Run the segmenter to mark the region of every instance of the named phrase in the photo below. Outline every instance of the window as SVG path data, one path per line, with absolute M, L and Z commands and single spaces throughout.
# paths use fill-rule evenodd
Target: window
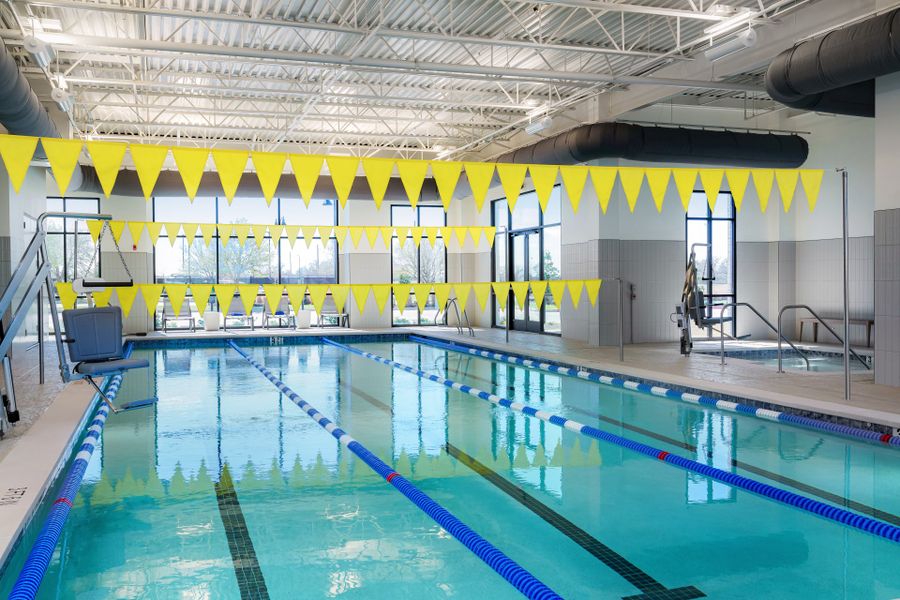
M 402 245 L 396 233 L 407 236 L 408 227 L 440 227 L 446 225 L 446 216 L 441 206 L 391 206 L 391 225 L 398 229 L 392 240 L 392 283 L 446 283 L 446 248 L 443 238 L 438 235 L 433 248 L 427 239 L 423 239 L 417 247 L 412 237 L 406 237 Z M 420 312 L 414 294 L 410 292 L 410 296 L 403 307 L 398 306 L 396 299 L 392 299 L 392 325 L 416 325 L 435 324 L 435 320 L 443 307 L 438 307 L 432 292 L 424 310 Z
M 733 198 L 729 192 L 719 193 L 714 210 L 710 209 L 705 192 L 695 191 L 692 196 L 686 217 L 686 257 L 690 257 L 691 247 L 697 244 L 702 244 L 695 247 L 698 279 L 698 284 L 704 293 L 708 317 L 718 316 L 718 310 L 713 313 L 713 305 L 736 302 L 736 279 L 735 264 L 736 242 L 735 235 L 736 219 Z M 713 332 L 711 328 L 694 332 L 698 337 L 711 336 Z M 732 336 L 736 330 L 736 321 L 732 321 L 730 327 Z M 710 262 L 710 247 L 712 252 Z
M 53 279 L 57 281 L 71 281 L 79 277 L 92 276 L 99 277 L 101 271 L 99 254 L 94 259 L 96 247 L 83 220 L 74 219 L 50 218 L 44 223 L 47 234 L 47 244 Z M 99 214 L 100 202 L 99 198 L 83 198 L 47 197 L 47 212 L 78 212 Z

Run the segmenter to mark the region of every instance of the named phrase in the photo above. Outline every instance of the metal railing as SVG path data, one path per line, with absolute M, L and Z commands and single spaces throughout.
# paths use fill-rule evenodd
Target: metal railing
M 725 365 L 725 340 L 724 327 L 721 321 L 723 320 L 725 309 L 730 307 L 734 309 L 732 315 L 736 314 L 736 308 L 742 306 L 749 308 L 755 314 L 773 331 L 778 335 L 779 351 L 779 372 L 781 371 L 780 362 L 780 351 L 782 339 L 789 344 L 794 351 L 803 358 L 806 364 L 806 370 L 810 371 L 810 362 L 807 356 L 794 344 L 780 333 L 780 326 L 778 329 L 756 309 L 751 304 L 744 302 L 735 302 L 721 305 L 720 316 L 720 325 L 719 329 L 720 337 L 720 355 L 721 365 Z
M 778 319 L 778 331 L 780 338 L 783 337 L 781 333 L 783 314 L 788 310 L 795 309 L 806 310 L 834 336 L 849 352 L 849 353 L 868 369 L 870 368 L 868 363 L 851 348 L 845 344 L 844 339 L 831 327 L 810 307 L 804 304 L 789 304 L 780 309 Z M 782 361 L 782 348 L 779 338 L 778 351 L 778 372 L 783 374 Z M 846 354 L 844 360 L 848 361 Z
M 456 327 L 459 335 L 463 335 L 466 329 L 471 337 L 475 337 L 474 331 L 470 324 L 467 314 L 465 310 L 460 311 L 457 298 L 454 297 L 447 300 L 443 309 L 443 311 L 438 311 L 435 317 L 435 325 L 437 325 L 442 312 L 446 315 L 448 314 L 451 306 L 453 307 L 456 315 Z

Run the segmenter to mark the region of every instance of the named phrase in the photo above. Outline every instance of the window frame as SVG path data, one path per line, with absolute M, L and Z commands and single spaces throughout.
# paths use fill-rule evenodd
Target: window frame
M 390 217 L 391 227 L 394 228 L 394 208 L 412 208 L 415 214 L 415 226 L 421 226 L 421 208 L 436 208 L 441 210 L 443 221 L 443 227 L 447 227 L 447 214 L 440 205 L 419 203 L 416 207 L 402 204 L 390 204 Z M 443 316 L 440 323 L 422 321 L 422 312 L 416 305 L 417 318 L 415 323 L 394 323 L 394 308 L 396 304 L 396 298 L 392 292 L 391 297 L 391 327 L 435 326 L 439 324 L 446 324 L 447 320 L 446 312 Z M 439 231 L 436 239 L 442 240 L 444 253 L 444 279 L 443 283 L 447 283 L 448 269 L 448 244 Z M 390 283 L 394 283 L 394 256 L 393 252 L 394 244 L 394 239 L 399 239 L 395 231 L 392 236 L 390 252 Z M 417 271 L 416 283 L 421 283 L 421 239 L 420 244 L 416 247 Z M 434 297 L 433 290 L 428 297 Z

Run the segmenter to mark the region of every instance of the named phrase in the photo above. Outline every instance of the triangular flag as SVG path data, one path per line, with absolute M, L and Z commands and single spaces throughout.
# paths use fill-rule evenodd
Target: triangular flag
M 724 169 L 699 169 L 699 173 L 702 186 L 705 192 L 710 210 L 714 211 L 720 190 L 724 173 Z
M 293 309 L 295 314 L 299 313 L 302 309 L 303 302 L 305 297 L 307 286 L 302 284 L 292 284 L 284 286 L 289 299 L 290 304 Z
M 51 167 L 53 176 L 56 181 L 60 196 L 65 196 L 84 144 L 81 140 L 71 139 L 41 138 L 41 143 Z
M 554 303 L 557 308 L 562 308 L 562 302 L 566 285 L 566 281 L 558 280 L 553 280 L 548 282 L 548 286 L 550 290 Z
M 327 156 L 326 161 L 330 174 L 339 202 L 341 208 L 345 208 L 353 183 L 354 183 L 360 160 L 358 157 L 336 156 Z
M 529 281 L 517 281 L 510 283 L 516 302 L 520 310 L 524 310 L 525 304 L 527 300 L 529 291 Z
M 750 171 L 746 169 L 726 169 L 726 176 L 730 192 L 733 198 L 736 210 L 739 212 L 741 209 L 747 186 L 749 181 Z
M 761 212 L 765 213 L 767 209 L 774 181 L 774 171 L 771 169 L 753 169 L 751 173 L 756 190 L 760 205 Z
M 445 212 L 448 212 L 462 169 L 462 163 L 453 161 L 432 161 L 430 164 L 433 177 Z
M 691 168 L 677 168 L 673 170 L 673 176 L 679 196 L 681 202 L 684 210 L 688 211 L 691 199 L 693 195 L 697 176 L 697 169 Z
M 420 312 L 424 312 L 431 293 L 432 287 L 432 283 L 421 283 L 417 284 L 412 285 L 416 297 L 416 301 Z
M 310 248 L 316 236 L 317 226 L 313 225 L 314 226 L 300 226 L 301 232 L 302 230 L 303 239 L 307 247 Z
M 387 249 L 390 250 L 392 246 L 392 243 L 394 228 L 389 226 L 384 227 L 380 227 L 379 229 L 382 238 Z
M 545 298 L 548 282 L 542 280 L 530 281 L 532 292 L 537 308 L 541 308 Z
M 319 241 L 323 249 L 327 250 L 332 234 L 332 229 L 327 226 L 320 226 L 318 233 Z
M 184 284 L 165 284 L 165 290 L 172 308 L 173 314 L 177 317 L 181 312 L 188 286 Z
M 248 151 L 242 150 L 212 149 L 212 155 L 214 164 L 219 176 L 222 188 L 229 205 L 232 203 L 242 176 L 246 167 L 249 155 Z M 176 164 L 179 160 L 176 156 Z
M 778 186 L 784 210 L 787 213 L 790 209 L 798 182 L 799 172 L 794 169 L 776 169 L 775 174 L 776 182 Z
M 495 242 L 496 234 L 496 229 L 495 225 L 490 227 L 484 227 L 484 234 L 488 241 L 490 247 L 493 248 Z
M 612 193 L 616 178 L 617 170 L 612 167 L 590 167 L 591 178 L 597 199 L 603 214 L 606 214 Z
M 506 199 L 508 208 L 511 213 L 514 210 L 523 184 L 528 166 L 523 164 L 507 163 L 499 163 L 496 167 Z
M 573 212 L 577 214 L 589 171 L 589 167 L 579 166 L 561 166 L 560 173 L 568 198 L 573 210 Z
M 120 241 L 125 228 L 125 222 L 121 221 L 109 221 L 108 224 L 111 232 L 116 243 Z
M 180 231 L 182 227 L 180 223 L 169 222 L 163 223 L 166 233 L 166 234 L 171 246 L 174 246 L 177 242 L 177 238 Z
M 641 188 L 644 176 L 645 169 L 637 167 L 620 167 L 618 170 L 620 182 L 628 204 L 630 212 L 634 212 L 636 204 Z
M 265 238 L 266 232 L 268 228 L 266 224 L 254 224 L 250 226 L 253 233 L 254 237 L 257 247 L 261 247 L 262 244 Z
M 129 221 L 127 225 L 131 238 L 133 247 L 139 244 L 143 231 L 145 227 L 145 223 L 140 221 Z
M 820 169 L 804 169 L 800 171 L 800 177 L 807 199 L 810 212 L 815 209 L 820 191 L 824 171 Z
M 221 246 L 226 246 L 230 241 L 231 236 L 234 229 L 234 224 L 223 224 L 221 223 L 217 225 L 219 236 Z
M 284 286 L 281 284 L 262 284 L 263 290 L 271 315 L 275 313 L 279 310 L 279 306 L 283 295 Z
M 667 168 L 648 168 L 646 171 L 646 177 L 649 188 L 658 212 L 662 212 L 664 200 L 668 187 L 671 173 L 671 169 Z
M 445 283 L 440 283 L 433 286 L 435 298 L 438 310 L 443 310 L 449 298 L 452 285 Z
M 492 282 L 492 289 L 493 289 L 495 298 L 501 310 L 506 310 L 506 308 L 509 296 L 510 284 L 509 282 Z
M 468 227 L 452 227 L 454 232 L 460 249 L 462 249 L 465 244 L 466 238 L 468 234 Z
M 355 284 L 350 287 L 360 314 L 364 313 L 365 308 L 371 286 L 364 284 Z
M 494 163 L 470 162 L 466 162 L 464 165 L 468 182 L 473 195 L 473 199 L 478 212 L 481 212 L 492 180 L 495 167 Z
M 104 227 L 107 221 L 103 221 L 94 219 L 90 219 L 85 221 L 86 226 L 87 226 L 91 239 L 94 244 L 98 243 L 99 238 Z
M 367 240 L 371 249 L 375 249 L 375 246 L 380 233 L 379 227 L 363 227 Z
M 426 227 L 425 230 L 427 238 L 431 247 L 434 248 L 436 243 L 437 237 L 443 228 L 433 227 Z M 445 242 L 446 245 L 446 239 Z
M 420 226 L 409 227 L 409 235 L 417 248 L 419 247 L 424 232 L 424 228 Z
M 285 226 L 281 225 L 268 225 L 269 235 L 275 245 L 280 239 L 284 236 L 285 230 Z
M 467 228 L 470 235 L 476 248 L 480 245 L 482 236 L 485 232 L 486 227 L 474 226 Z
M 556 182 L 558 169 L 558 165 L 529 165 L 528 168 L 531 180 L 535 190 L 542 212 L 545 212 L 551 195 Z
M 0 134 L 0 154 L 15 192 L 19 193 L 35 151 L 39 138 L 30 136 Z
M 149 201 L 161 170 L 169 151 L 168 147 L 164 146 L 137 144 L 130 144 L 129 151 L 133 161 L 145 199 Z
M 347 298 L 350 292 L 350 287 L 347 285 L 333 285 L 330 286 L 333 301 L 334 301 L 336 309 L 338 313 L 344 313 L 344 310 Z
M 78 294 L 73 289 L 72 282 L 57 282 L 55 286 L 64 310 L 70 310 L 74 308 L 77 300 Z
M 128 317 L 132 308 L 138 289 L 135 285 L 130 287 L 119 287 L 115 288 L 118 302 L 124 317 Z
M 244 309 L 244 314 L 248 316 L 252 315 L 252 309 L 257 299 L 259 288 L 258 284 L 239 284 L 237 287 L 243 309 Z
M 376 209 L 380 209 L 386 191 L 390 180 L 394 165 L 394 160 L 387 158 L 366 158 L 362 160 L 363 167 L 370 189 Z
M 109 306 L 109 302 L 111 298 L 112 292 L 116 289 L 111 287 L 100 291 L 95 291 L 91 293 L 91 298 L 93 302 L 95 307 L 105 307 Z
M 602 281 L 601 279 L 592 279 L 584 281 L 585 290 L 592 306 L 595 306 L 598 298 L 599 291 L 601 287 Z
M 349 226 L 348 229 L 349 234 L 354 248 L 357 248 L 364 232 L 364 228 L 360 226 Z
M 391 284 L 375 284 L 371 286 L 379 313 L 383 313 L 386 304 L 391 295 Z
M 574 308 L 577 309 L 578 307 L 584 286 L 584 280 L 572 280 L 567 282 L 567 287 L 569 291 L 570 299 Z
M 294 225 L 285 225 L 284 228 L 284 232 L 287 239 L 290 245 L 292 246 L 296 243 L 298 236 L 300 232 L 300 226 Z
M 186 240 L 187 245 L 192 244 L 196 238 L 199 227 L 199 223 L 182 223 L 183 230 Z
M 343 247 L 348 231 L 348 228 L 345 226 L 335 226 L 333 228 L 332 235 L 336 240 L 339 247 Z
M 171 150 L 175 163 L 180 174 L 189 200 L 193 201 L 199 187 L 209 154 L 209 150 L 204 148 L 173 147 Z
M 209 300 L 213 286 L 209 284 L 191 284 L 190 288 L 194 304 L 197 310 L 201 315 L 206 312 L 209 304 Z
M 250 230 L 250 225 L 248 224 L 239 223 L 233 225 L 233 230 L 238 242 L 241 247 L 243 247 L 246 241 L 249 236 Z
M 407 195 L 410 205 L 414 208 L 416 207 L 420 196 L 422 187 L 427 173 L 429 162 L 422 160 L 399 160 L 397 163 L 398 172 Z
M 454 293 L 461 311 L 465 311 L 470 294 L 472 289 L 472 285 L 468 283 L 457 283 L 453 285 Z
M 281 179 L 284 170 L 284 166 L 287 159 L 287 155 L 283 153 L 255 152 L 251 152 L 252 161 L 263 195 L 268 205 L 270 205 Z
M 329 286 L 324 284 L 313 284 L 308 286 L 308 291 L 310 296 L 310 300 L 317 314 L 321 317 L 324 304 Z
M 90 141 L 86 143 L 98 179 L 107 199 L 111 194 L 127 148 L 127 144 L 119 142 L 103 142 Z
M 155 246 L 158 240 L 161 233 L 163 224 L 159 222 L 147 222 L 146 227 L 151 244 Z
M 139 286 L 148 314 L 151 318 L 155 316 L 158 303 L 164 287 L 162 284 L 142 284 Z
M 219 311 L 227 315 L 231 309 L 231 305 L 233 301 L 236 288 L 235 284 L 214 284 L 213 286 Z
M 324 156 L 316 155 L 300 155 L 290 154 L 289 161 L 293 170 L 300 194 L 307 208 L 313 195 L 324 161 Z
M 409 301 L 412 288 L 412 284 L 393 284 L 393 290 L 395 297 L 395 301 L 399 312 L 401 316 Z

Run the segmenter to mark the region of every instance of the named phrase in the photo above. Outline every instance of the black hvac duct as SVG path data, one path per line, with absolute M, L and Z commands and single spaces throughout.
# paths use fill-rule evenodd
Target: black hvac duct
M 7 50 L 4 44 L 0 43 L 0 88 L 3 92 L 0 96 L 0 123 L 12 134 L 26 135 L 40 137 L 60 137 L 59 131 L 42 105 L 27 80 L 20 72 L 13 58 Z M 39 158 L 44 158 L 43 149 L 38 149 Z
M 767 134 L 651 126 L 621 123 L 597 123 L 579 127 L 501 156 L 497 162 L 537 164 L 575 164 L 603 158 L 619 158 L 644 162 L 661 162 L 767 168 L 796 168 L 804 163 L 808 155 L 808 143 L 799 135 Z
M 803 42 L 779 54 L 771 63 L 766 74 L 767 91 L 773 99 L 790 107 L 841 114 L 870 117 L 875 117 L 875 78 L 897 72 L 900 68 L 900 8 Z

